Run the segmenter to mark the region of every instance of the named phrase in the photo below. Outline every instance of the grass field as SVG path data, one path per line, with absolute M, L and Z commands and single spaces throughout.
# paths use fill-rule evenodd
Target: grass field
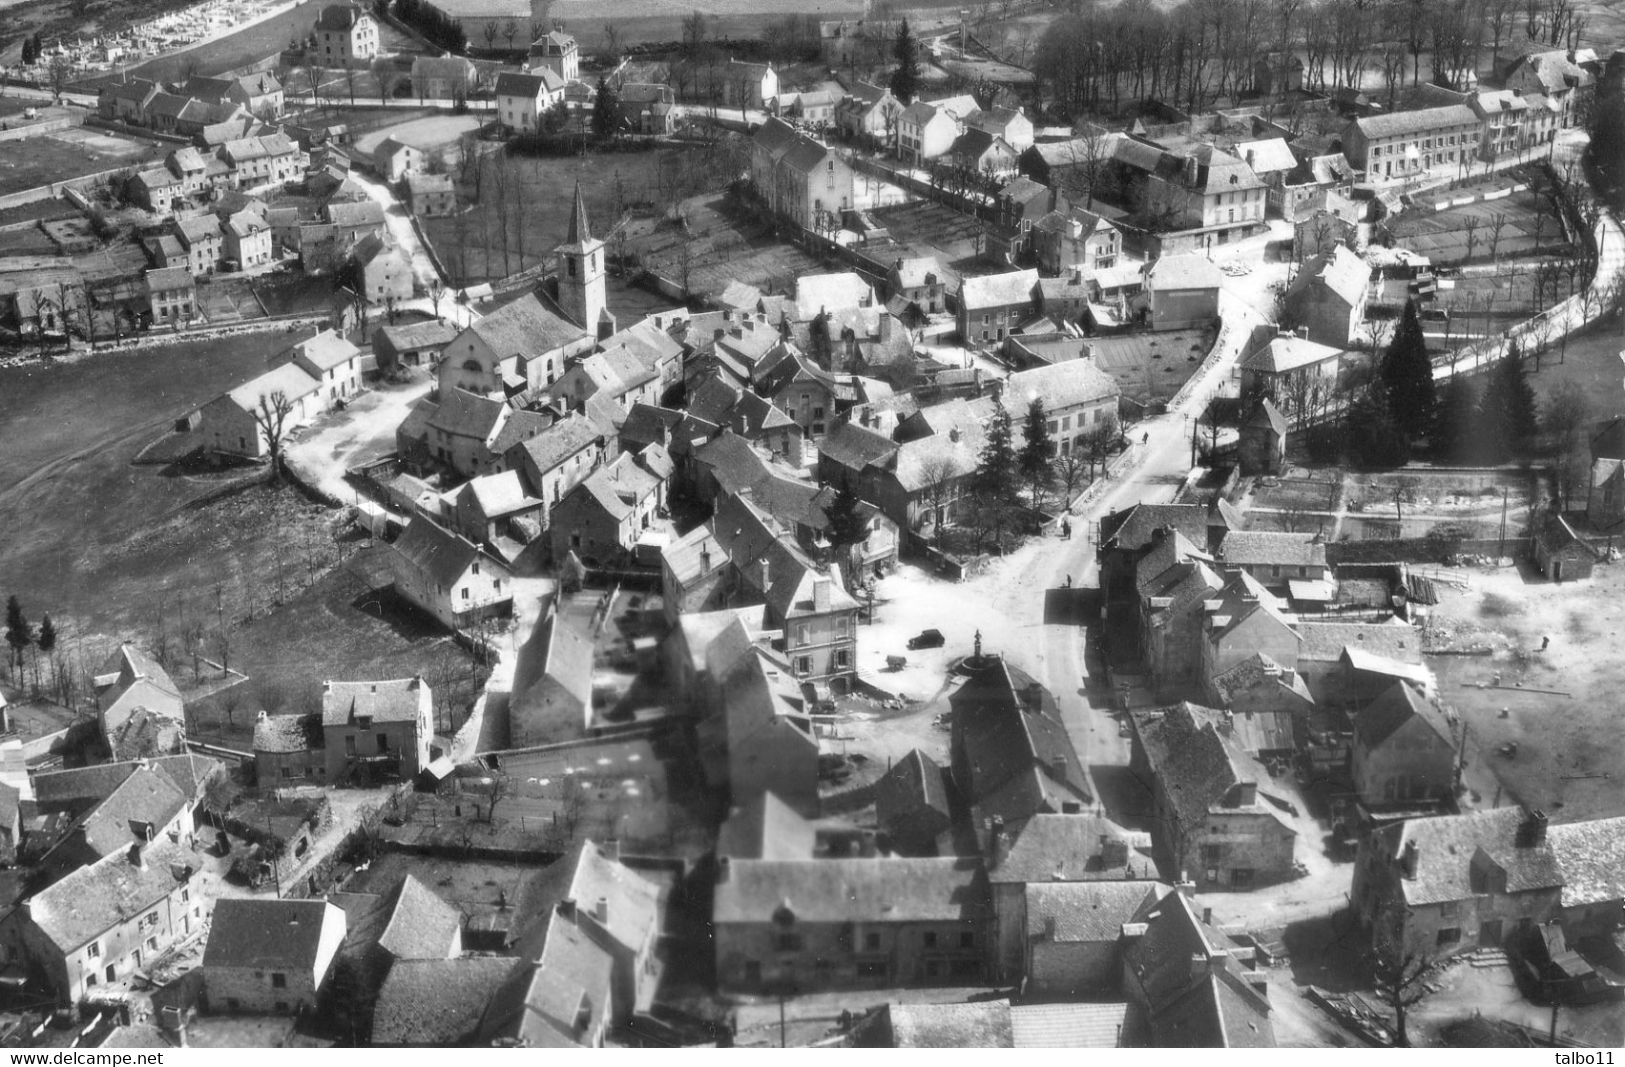
M 162 158 L 168 147 L 81 128 L 28 139 L 0 154 L 0 195 L 13 193 L 51 183 L 75 178 L 125 166 L 133 166 Z
M 372 153 L 383 140 L 390 137 L 429 153 L 442 151 L 456 145 L 463 134 L 479 129 L 483 123 L 481 117 L 473 114 L 436 114 L 428 116 L 410 119 L 404 122 L 370 131 L 356 138 L 353 144 L 356 150 L 368 154 Z
M 1560 224 L 1549 205 L 1537 211 L 1535 197 L 1526 190 L 1504 198 L 1438 211 L 1423 209 L 1406 212 L 1389 222 L 1388 227 L 1400 246 L 1430 257 L 1434 262 L 1453 263 L 1468 259 L 1468 225 L 1474 226 L 1471 260 L 1486 261 L 1491 257 L 1492 228 L 1498 217 L 1505 220 L 1494 254 L 1501 259 L 1531 255 L 1536 249 L 1547 250 L 1566 247 Z

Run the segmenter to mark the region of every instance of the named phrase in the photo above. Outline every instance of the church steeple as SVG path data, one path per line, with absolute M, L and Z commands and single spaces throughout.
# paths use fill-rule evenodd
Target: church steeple
M 559 305 L 579 326 L 589 331 L 598 332 L 601 319 L 606 309 L 604 242 L 592 236 L 580 184 L 577 180 L 565 242 L 557 248 L 561 267 L 558 279 Z

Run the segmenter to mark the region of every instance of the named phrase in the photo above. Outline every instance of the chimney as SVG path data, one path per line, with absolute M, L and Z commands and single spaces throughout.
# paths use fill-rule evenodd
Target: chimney
M 1144 936 L 1149 925 L 1145 923 L 1124 923 L 1121 927 L 1121 937 L 1125 940 L 1136 940 Z
M 564 898 L 558 902 L 556 909 L 559 916 L 574 923 L 576 919 L 576 902 L 571 898 Z
M 1298 326 L 1294 332 L 1297 338 L 1307 340 L 1308 338 L 1308 326 Z
M 1047 915 L 1044 921 L 1045 935 L 1045 940 L 1052 942 L 1056 940 L 1057 927 L 1056 918 L 1052 915 Z
M 1539 809 L 1532 809 L 1528 813 L 1526 818 L 1520 827 L 1520 833 L 1521 843 L 1526 847 L 1537 846 L 1546 842 L 1548 818 L 1544 811 Z
M 726 856 L 720 856 L 717 861 L 717 880 L 718 884 L 727 883 L 731 877 L 731 865 L 730 858 Z
M 131 865 L 140 870 L 146 870 L 146 862 L 145 853 L 141 842 L 131 844 L 128 850 L 128 859 Z
M 882 312 L 878 317 L 878 339 L 883 343 L 889 342 L 892 332 L 892 324 L 893 316 L 888 312 Z
M 1240 782 L 1236 787 L 1236 807 L 1248 807 L 1257 803 L 1257 782 Z
M 951 427 L 948 435 L 951 442 L 958 443 L 960 439 L 960 430 L 956 427 Z
M 813 592 L 813 602 L 814 610 L 821 613 L 829 611 L 831 604 L 831 579 L 825 575 L 814 579 Z
M 876 832 L 866 829 L 861 832 L 859 840 L 859 857 L 864 858 L 875 858 L 878 853 Z
M 995 815 L 990 822 L 989 844 L 988 849 L 990 860 L 989 866 L 993 869 L 997 869 L 1008 856 L 1009 846 L 1009 839 L 1006 831 L 1003 817 Z
M 1203 907 L 1202 919 L 1203 925 L 1212 925 L 1212 907 Z
M 716 328 L 713 333 L 713 341 L 719 341 L 726 335 L 726 331 L 722 328 Z
M 1049 769 L 1053 777 L 1064 781 L 1067 775 L 1067 763 L 1064 757 L 1057 756 L 1051 759 Z
M 593 917 L 601 924 L 607 924 L 608 918 L 608 902 L 607 897 L 600 896 L 597 900 L 593 910 Z
M 702 544 L 700 554 L 701 568 L 703 573 L 709 573 L 711 569 L 711 553 L 708 545 Z
M 1082 265 L 1075 264 L 1072 269 L 1072 284 L 1079 285 L 1083 285 L 1083 269 Z
M 1042 707 L 1043 686 L 1035 681 L 1028 684 L 1023 691 L 1026 705 L 1030 711 L 1038 712 Z
M 1210 962 L 1206 954 L 1199 952 L 1193 952 L 1190 958 L 1190 975 L 1192 979 L 1201 980 L 1208 976 L 1210 968 Z
M 1420 848 L 1414 840 L 1407 840 L 1401 855 L 1400 864 L 1404 877 L 1408 879 L 1414 879 L 1417 875 L 1420 853 Z
M 1195 889 L 1195 883 L 1189 879 L 1188 872 L 1182 870 L 1180 880 L 1175 884 L 1174 888 L 1183 896 L 1187 899 L 1194 899 Z

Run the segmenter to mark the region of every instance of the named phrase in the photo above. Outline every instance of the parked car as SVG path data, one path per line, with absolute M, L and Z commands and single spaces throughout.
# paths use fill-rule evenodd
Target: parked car
M 915 650 L 944 647 L 945 638 L 939 630 L 933 628 L 924 630 L 908 641 L 907 646 L 909 650 Z

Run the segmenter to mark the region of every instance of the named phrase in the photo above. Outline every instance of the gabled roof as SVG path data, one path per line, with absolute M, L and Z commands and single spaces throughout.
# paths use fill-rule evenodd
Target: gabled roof
M 407 874 L 397 891 L 387 924 L 379 938 L 378 945 L 397 960 L 446 959 L 454 954 L 460 944 L 462 917 L 460 912 L 426 886 L 413 875 Z
M 1218 267 L 1204 256 L 1192 254 L 1177 254 L 1162 257 L 1153 262 L 1145 272 L 1146 282 L 1155 289 L 1161 291 L 1216 289 L 1221 288 L 1223 277 Z
M 1405 904 L 1412 906 L 1467 900 L 1478 895 L 1472 883 L 1471 866 L 1478 854 L 1506 873 L 1506 892 L 1515 893 L 1558 888 L 1565 883 L 1548 831 L 1543 841 L 1532 831 L 1532 816 L 1521 807 L 1513 806 L 1450 816 L 1413 819 L 1375 831 L 1375 848 L 1396 864 L 1414 843 L 1416 874 L 1399 879 Z
M 573 413 L 534 436 L 525 439 L 511 448 L 522 449 L 534 464 L 538 474 L 544 475 L 596 443 L 601 443 L 603 435 L 592 421 L 581 415 Z
M 1038 272 L 1034 269 L 1022 269 L 986 276 L 961 279 L 960 304 L 968 314 L 983 308 L 1017 305 L 1033 302 L 1038 280 Z
M 1385 689 L 1366 707 L 1360 710 L 1355 718 L 1355 733 L 1366 749 L 1375 748 L 1382 744 L 1404 725 L 1413 720 L 1419 720 L 1440 738 L 1453 747 L 1455 743 L 1454 732 L 1440 707 L 1408 682 L 1400 680 Z
M 197 857 L 184 845 L 159 840 L 142 851 L 143 864 L 135 865 L 123 851 L 75 870 L 29 899 L 28 917 L 63 954 L 71 953 L 110 929 L 123 924 L 170 895 L 197 871 Z
M 1299 662 L 1328 662 L 1340 659 L 1345 649 L 1358 649 L 1398 662 L 1412 664 L 1422 664 L 1422 641 L 1420 633 L 1413 626 L 1396 618 L 1380 623 L 1321 622 L 1310 618 L 1300 620 Z
M 1326 546 L 1320 535 L 1315 533 L 1228 531 L 1219 546 L 1218 557 L 1223 563 L 1235 566 L 1252 567 L 1269 565 L 1326 567 Z
M 899 1049 L 973 1049 L 992 1048 L 1007 1049 L 1015 1047 L 1011 1005 L 1007 999 L 957 1003 L 927 1004 L 892 1002 L 884 1006 L 884 1022 L 889 1031 L 889 1047 Z
M 1387 113 L 1357 118 L 1353 123 L 1367 139 L 1376 139 L 1420 133 L 1437 129 L 1476 125 L 1479 119 L 1466 105 L 1455 104 L 1417 110 Z
M 795 860 L 812 858 L 816 844 L 816 827 L 769 790 L 754 795 L 732 808 L 718 833 L 715 849 L 717 855 L 734 859 Z
M 490 999 L 478 1025 L 476 1044 L 484 1045 L 499 1043 L 535 1048 L 573 1047 L 589 1039 L 603 1024 L 611 1009 L 613 959 L 578 922 L 555 909 L 548 917 L 544 944 L 535 960 L 521 958 Z
M 959 784 L 978 811 L 1018 821 L 1047 810 L 1058 811 L 1064 802 L 1089 803 L 1094 799 L 1084 766 L 1060 717 L 1053 695 L 1026 673 L 1000 657 L 987 657 L 990 661 L 972 674 L 968 681 L 949 698 L 953 714 L 953 742 L 957 766 L 962 760 L 968 767 L 969 781 Z
M 288 401 L 295 401 L 314 392 L 320 387 L 320 383 L 303 368 L 291 362 L 273 368 L 230 391 L 227 395 L 242 410 L 251 412 L 257 409 L 263 398 L 272 398 L 279 393 Z
M 1256 372 L 1280 374 L 1340 358 L 1343 353 L 1338 349 L 1291 334 L 1280 334 L 1242 360 L 1242 368 Z
M 206 972 L 213 968 L 227 968 L 310 973 L 316 966 L 324 930 L 335 923 L 342 931 L 345 913 L 326 901 L 225 897 L 216 902 L 202 963 Z
M 1277 137 L 1263 140 L 1240 142 L 1235 147 L 1236 154 L 1251 167 L 1255 174 L 1268 174 L 1293 170 L 1297 165 L 1296 157 L 1292 153 L 1284 138 Z
M 1610 903 L 1625 898 L 1625 816 L 1551 826 L 1547 833 L 1549 843 L 1563 876 L 1561 907 L 1568 908 Z
M 345 32 L 349 31 L 366 16 L 365 11 L 353 4 L 331 4 L 323 8 L 315 24 L 315 30 L 322 31 Z
M 396 722 L 418 722 L 431 705 L 430 689 L 420 676 L 386 681 L 324 682 L 322 697 L 322 720 L 324 726 L 345 726 L 362 719 L 369 719 L 375 723 Z
M 1068 1048 L 1107 1048 L 1130 1047 L 1127 1043 L 1136 1022 L 1129 1016 L 1134 1007 L 1131 1003 L 1091 1003 L 1028 1004 L 1011 1006 L 1010 1016 L 1015 1048 L 1047 1049 Z
M 533 294 L 528 294 L 491 312 L 472 323 L 465 332 L 479 338 L 501 359 L 517 354 L 533 357 L 565 347 L 588 336 L 584 330 L 549 309 Z
M 580 852 L 568 894 L 604 933 L 629 953 L 637 953 L 646 945 L 653 945 L 661 924 L 661 888 L 606 852 L 605 848 L 588 839 Z
M 876 787 L 877 820 L 883 828 L 922 812 L 931 812 L 945 821 L 950 817 L 944 771 L 937 763 L 918 749 L 913 749 L 881 778 Z
M 1270 790 L 1272 777 L 1237 741 L 1226 722 L 1226 713 L 1187 702 L 1163 708 L 1130 711 L 1131 725 L 1157 780 L 1184 828 L 1202 826 L 1209 812 L 1247 812 L 1275 819 L 1281 831 L 1296 835 L 1296 831 L 1262 795 Z M 1257 786 L 1257 795 L 1250 805 L 1239 804 L 1235 788 L 1247 782 Z
M 884 435 L 852 422 L 840 424 L 825 437 L 820 447 L 820 455 L 847 469 L 859 471 L 870 465 L 881 463 L 897 452 L 899 445 Z
M 293 346 L 290 353 L 293 358 L 301 358 L 323 371 L 331 370 L 344 366 L 359 357 L 360 351 L 355 345 L 335 330 L 327 329 Z
M 1122 934 L 1123 925 L 1132 921 L 1142 908 L 1160 898 L 1168 887 L 1154 883 L 1123 881 L 1031 881 L 1025 886 L 1026 938 L 1030 941 L 1051 941 L 1057 943 L 1083 943 L 1115 946 Z
M 500 97 L 509 96 L 534 99 L 544 95 L 550 95 L 563 89 L 564 82 L 557 73 L 548 68 L 539 68 L 527 73 L 504 71 L 499 74 L 495 88 L 496 95 Z
M 1101 522 L 1101 547 L 1135 551 L 1150 543 L 1156 530 L 1163 527 L 1172 527 L 1194 545 L 1205 546 L 1208 542 L 1209 513 L 1201 504 L 1138 504 L 1107 515 Z
M 324 743 L 320 713 L 302 714 L 270 715 L 262 713 L 255 725 L 253 750 L 257 753 L 283 754 L 310 751 L 322 748 Z
M 373 199 L 354 201 L 330 201 L 322 208 L 327 222 L 332 225 L 350 228 L 385 225 L 385 213 L 382 206 Z M 487 321 L 483 317 L 479 323 Z
M 714 890 L 714 924 L 765 924 L 786 911 L 797 921 L 816 924 L 934 922 L 978 923 L 985 912 L 986 888 L 979 862 L 959 858 L 879 859 L 818 858 L 803 860 L 733 860 Z
M 476 477 L 464 485 L 458 492 L 459 502 L 467 496 L 482 517 L 491 521 L 539 506 L 542 502 L 528 494 L 518 471 L 510 469 L 505 471 Z
M 1116 381 L 1099 369 L 1093 360 L 1085 358 L 1070 360 L 1017 372 L 1008 377 L 1002 397 L 1005 406 L 1016 423 L 1025 417 L 1032 399 L 1043 400 L 1046 411 L 1055 412 L 1081 405 L 1092 404 L 1114 399 L 1122 392 Z
M 394 546 L 397 565 L 405 565 L 423 574 L 438 586 L 450 589 L 476 561 L 498 573 L 506 572 L 501 564 L 481 552 L 473 543 L 420 515 L 412 518 Z
M 470 1044 L 487 1003 L 513 970 L 515 961 L 509 957 L 473 957 L 452 959 L 397 959 L 390 967 L 373 1007 L 371 1041 L 376 1046 L 455 1047 Z
M 1340 242 L 1328 252 L 1305 261 L 1289 289 L 1290 293 L 1300 292 L 1316 282 L 1352 306 L 1363 306 L 1371 272 L 1370 265 Z
M 1136 836 L 1101 814 L 1038 813 L 1027 820 L 1006 854 L 989 869 L 989 882 L 994 885 L 1039 882 L 1073 882 L 1106 879 L 1155 878 L 1155 870 L 1149 860 L 1136 855 Z M 1123 854 L 1122 862 L 1115 862 L 1118 850 Z
M 855 272 L 846 272 L 804 275 L 796 277 L 795 300 L 798 320 L 810 320 L 822 312 L 834 313 L 841 309 L 873 305 L 875 295 L 872 285 L 861 275 Z

